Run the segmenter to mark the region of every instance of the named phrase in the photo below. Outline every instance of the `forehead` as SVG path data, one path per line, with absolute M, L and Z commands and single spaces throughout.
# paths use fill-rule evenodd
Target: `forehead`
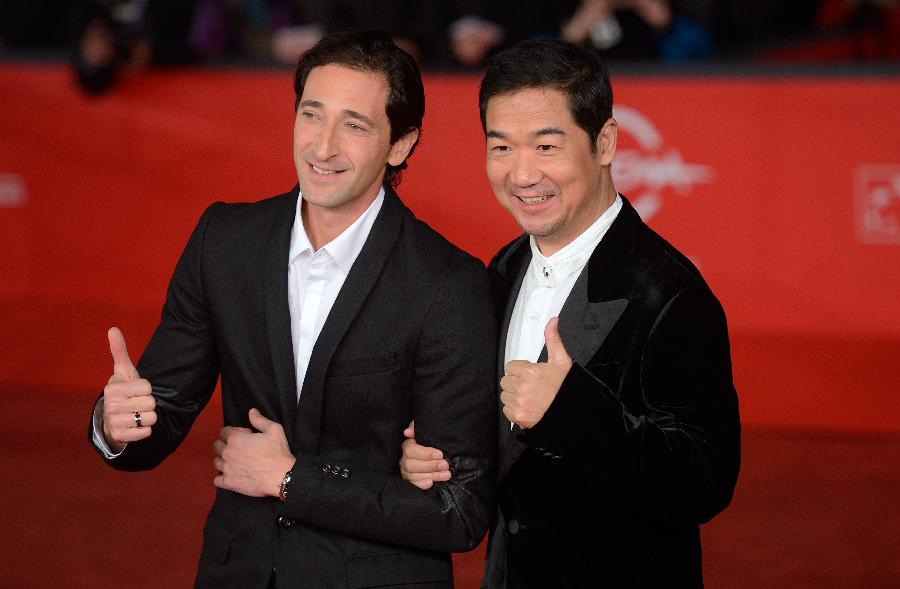
M 382 73 L 356 69 L 347 66 L 335 64 L 314 67 L 308 74 L 300 101 L 311 101 L 319 103 L 324 109 L 347 110 L 363 113 L 372 118 L 379 115 L 386 117 L 386 110 L 388 94 L 388 84 L 386 76 Z
M 551 88 L 526 88 L 510 93 L 491 97 L 488 101 L 485 113 L 485 121 L 488 131 L 516 132 L 551 127 L 567 128 L 576 126 L 569 109 L 567 96 L 561 91 Z

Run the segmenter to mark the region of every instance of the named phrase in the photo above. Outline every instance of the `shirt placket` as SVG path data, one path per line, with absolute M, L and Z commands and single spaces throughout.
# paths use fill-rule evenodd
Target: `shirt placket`
M 302 387 L 302 383 L 306 373 L 317 336 L 316 327 L 326 283 L 328 261 L 321 255 L 316 255 L 312 260 L 306 280 L 302 286 L 303 294 L 303 301 L 300 313 L 299 330 L 299 351 L 300 373 L 298 380 L 298 395 Z

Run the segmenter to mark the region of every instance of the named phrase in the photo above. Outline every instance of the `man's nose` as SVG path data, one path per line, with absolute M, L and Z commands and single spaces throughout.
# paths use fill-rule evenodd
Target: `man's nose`
M 321 162 L 325 162 L 336 154 L 336 132 L 334 125 L 326 124 L 321 127 L 316 135 L 312 145 L 314 154 L 317 160 Z
M 510 171 L 510 180 L 515 186 L 525 187 L 537 184 L 541 180 L 543 175 L 540 167 L 534 155 L 525 151 L 521 151 L 515 154 Z

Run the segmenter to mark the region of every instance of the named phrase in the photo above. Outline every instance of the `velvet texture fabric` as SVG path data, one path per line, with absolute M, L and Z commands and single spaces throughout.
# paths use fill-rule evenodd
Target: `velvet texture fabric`
M 204 213 L 174 272 L 160 323 L 136 368 L 153 386 L 159 420 L 148 439 L 128 445 L 109 465 L 122 470 L 152 469 L 178 446 L 209 399 L 220 373 L 225 425 L 249 427 L 248 410 L 254 407 L 283 426 L 292 452 L 297 458 L 286 500 L 251 498 L 219 488 L 206 524 L 196 586 L 223 588 L 267 588 L 274 570 L 277 587 L 452 587 L 451 551 L 471 549 L 479 544 L 493 515 L 496 441 L 494 358 L 496 339 L 488 279 L 482 263 L 457 249 L 417 219 L 388 188 L 381 211 L 332 308 L 316 342 L 298 404 L 290 328 L 287 281 L 289 239 L 298 191 L 253 204 L 215 204 Z M 450 458 L 453 480 L 424 492 L 399 477 L 402 430 L 414 418 L 421 443 L 443 448 Z
M 680 588 L 702 587 L 700 527 L 729 504 L 738 475 L 740 459 L 740 428 L 736 393 L 732 382 L 729 343 L 724 311 L 692 263 L 643 223 L 625 198 L 624 207 L 593 254 L 560 313 L 560 335 L 575 363 L 544 417 L 528 432 L 513 427 L 500 415 L 499 515 L 492 531 L 483 588 Z M 530 254 L 526 235 L 502 249 L 490 266 L 501 323 L 500 362 L 509 320 Z

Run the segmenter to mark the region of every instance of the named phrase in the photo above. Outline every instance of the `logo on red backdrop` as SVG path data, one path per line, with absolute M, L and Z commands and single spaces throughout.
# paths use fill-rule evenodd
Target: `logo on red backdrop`
M 665 195 L 689 196 L 696 184 L 709 183 L 714 179 L 714 170 L 708 165 L 687 163 L 678 149 L 664 141 L 662 135 L 648 118 L 633 108 L 619 105 L 614 108 L 614 117 L 618 123 L 619 137 L 613 171 L 617 191 L 627 195 L 643 219 L 647 221 L 662 208 Z
M 858 238 L 865 243 L 881 243 L 900 244 L 900 165 L 876 164 L 868 164 L 857 168 L 855 178 L 856 224 Z
M 0 173 L 0 208 L 20 208 L 24 206 L 27 199 L 24 179 L 20 174 Z

